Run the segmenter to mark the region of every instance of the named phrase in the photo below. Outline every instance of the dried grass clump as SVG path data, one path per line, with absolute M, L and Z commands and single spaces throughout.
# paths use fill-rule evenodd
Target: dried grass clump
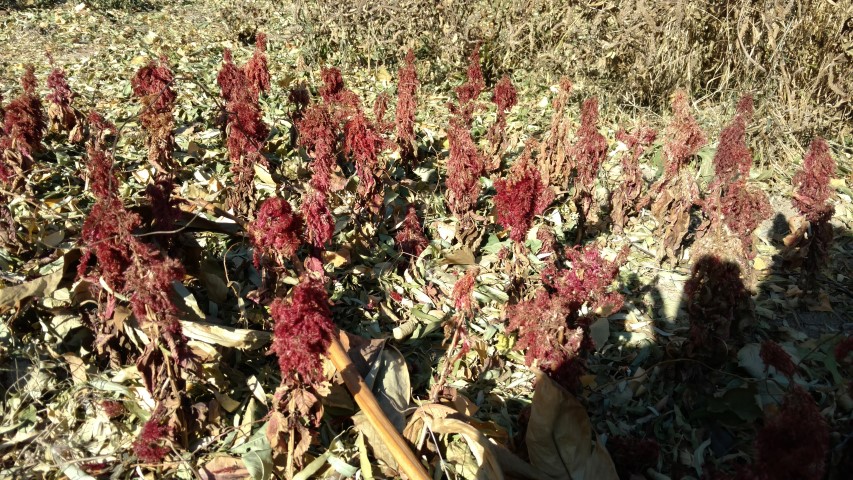
M 769 119 L 764 135 L 756 140 L 755 147 L 762 158 L 770 158 L 783 147 L 816 135 L 838 139 L 853 132 L 853 125 L 845 121 L 853 115 L 853 76 L 845 73 L 853 70 L 853 59 L 848 52 L 850 37 L 849 19 L 853 16 L 853 3 L 806 0 L 800 2 L 700 1 L 651 2 L 647 0 L 615 0 L 608 3 L 537 0 L 518 2 L 396 0 L 366 5 L 336 0 L 324 2 L 299 2 L 293 7 L 300 35 L 318 58 L 337 52 L 346 57 L 375 61 L 392 61 L 409 46 L 438 59 L 435 74 L 439 79 L 465 62 L 466 48 L 480 42 L 487 76 L 508 71 L 563 75 L 598 86 L 602 97 L 622 97 L 639 106 L 657 109 L 665 105 L 668 93 L 680 87 L 713 101 L 730 101 L 729 92 L 752 91 L 762 103 L 761 116 Z

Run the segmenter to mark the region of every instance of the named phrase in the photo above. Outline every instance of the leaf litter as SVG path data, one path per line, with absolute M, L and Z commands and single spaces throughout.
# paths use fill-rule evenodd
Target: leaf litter
M 628 464 L 615 449 L 623 437 L 656 440 L 660 453 L 632 473 L 655 478 L 693 478 L 754 456 L 751 439 L 762 418 L 777 407 L 789 380 L 761 359 L 758 342 L 747 342 L 722 364 L 704 371 L 706 385 L 699 389 L 684 381 L 691 373 L 671 366 L 696 362 L 674 355 L 689 338 L 682 290 L 691 273 L 680 265 L 663 267 L 646 253 L 660 247 L 651 232 L 657 223 L 647 211 L 628 222 L 624 235 L 610 235 L 604 244 L 613 254 L 626 240 L 635 246 L 619 276 L 619 288 L 628 300 L 624 308 L 590 326 L 595 345 L 580 395 L 572 395 L 540 373 L 538 382 L 505 326 L 506 304 L 513 302 L 512 277 L 534 283 L 547 258 L 533 253 L 520 272 L 509 270 L 501 252 L 512 245 L 502 229 L 490 231 L 479 249 L 453 244 L 459 226 L 433 188 L 449 147 L 440 143 L 447 120 L 448 84 L 425 86 L 418 111 L 437 116 L 417 119 L 428 170 L 410 194 L 424 205 L 431 244 L 400 274 L 392 263 L 394 229 L 370 230 L 354 212 L 342 209 L 335 229 L 343 248 L 329 253 L 336 321 L 355 339 L 385 340 L 380 348 L 349 350 L 354 361 L 364 355 L 359 369 L 388 417 L 433 469 L 453 478 L 618 478 L 612 457 Z M 0 473 L 14 477 L 26 471 L 44 478 L 128 477 L 140 469 L 184 478 L 266 478 L 289 475 L 298 478 L 396 475 L 394 460 L 364 420 L 327 361 L 323 393 L 303 391 L 291 399 L 296 416 L 286 417 L 270 407 L 280 377 L 264 353 L 271 339 L 271 320 L 251 297 L 264 286 L 246 241 L 236 240 L 227 217 L 190 210 L 186 226 L 197 225 L 192 247 L 206 260 L 206 273 L 191 273 L 175 292 L 182 298 L 181 321 L 193 352 L 203 361 L 202 374 L 186 387 L 203 434 L 185 451 L 175 449 L 161 465 L 138 463 L 128 448 L 156 405 L 138 370 L 119 359 L 98 360 L 80 312 L 99 303 L 65 269 L 76 260 L 75 236 L 91 204 L 76 176 L 86 157 L 80 149 L 52 140 L 54 164 L 33 171 L 32 188 L 9 206 L 32 250 L 28 258 L 6 249 L 2 254 L 0 357 L 4 394 L 0 407 Z M 131 198 L 152 179 L 129 82 L 137 69 L 166 51 L 180 80 L 175 114 L 180 126 L 176 158 L 188 173 L 177 193 L 195 205 L 224 204 L 228 165 L 222 134 L 208 122 L 217 115 L 213 77 L 223 47 L 246 59 L 250 52 L 227 37 L 210 12 L 196 9 L 191 16 L 167 7 L 146 14 L 111 11 L 109 17 L 88 9 L 61 5 L 50 9 L 14 12 L 8 36 L 50 25 L 53 31 L 20 50 L 13 41 L 0 60 L 16 78 L 23 69 L 22 57 L 48 68 L 31 53 L 50 51 L 86 107 L 102 111 L 123 129 L 114 152 L 124 171 L 134 172 L 119 189 Z M 816 394 L 835 435 L 850 436 L 850 364 L 835 359 L 834 347 L 853 327 L 849 318 L 853 211 L 846 180 L 833 178 L 836 238 L 828 255 L 834 260 L 817 295 L 807 294 L 778 262 L 783 238 L 793 232 L 788 172 L 771 172 L 763 184 L 779 216 L 760 225 L 754 266 L 759 274 L 751 336 L 776 339 L 799 368 L 790 381 Z M 300 65 L 300 48 L 274 36 L 269 54 L 276 91 L 262 101 L 265 122 L 272 127 L 268 152 L 281 166 L 256 171 L 255 192 L 277 192 L 305 174 L 294 166 L 301 153 L 288 147 L 289 109 L 284 87 L 301 80 L 317 84 L 318 72 Z M 507 118 L 507 135 L 518 142 L 547 129 L 554 92 L 534 83 L 521 85 L 519 106 Z M 471 264 L 480 268 L 472 296 L 478 307 L 466 320 L 465 348 L 449 349 L 453 286 Z M 142 348 L 151 341 L 148 333 L 128 311 L 113 317 L 125 348 Z M 563 237 L 577 222 L 577 212 L 568 203 L 537 219 Z M 345 72 L 353 90 L 372 99 L 378 75 L 367 68 Z M 443 370 L 448 375 L 436 399 L 428 399 L 430 388 Z M 386 212 L 402 211 L 402 200 L 385 196 Z M 12 78 L 2 77 L 4 98 L 13 98 Z M 847 457 L 840 447 L 831 453 L 834 466 Z M 488 112 L 475 120 L 475 128 L 491 124 Z M 614 151 L 613 127 L 603 127 Z M 650 146 L 652 157 L 664 148 L 660 141 Z M 708 395 L 708 403 L 696 398 L 697 391 Z M 839 164 L 851 153 L 839 150 Z M 682 255 L 668 244 L 669 256 Z

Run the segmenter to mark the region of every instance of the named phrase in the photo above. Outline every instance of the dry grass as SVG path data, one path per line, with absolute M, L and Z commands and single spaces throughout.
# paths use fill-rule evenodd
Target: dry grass
M 853 77 L 846 72 L 853 71 L 853 2 L 815 0 L 718 2 L 714 0 L 662 2 L 644 0 L 528 1 L 490 0 L 460 1 L 396 0 L 377 2 L 332 0 L 321 2 L 305 1 L 294 3 L 294 17 L 300 40 L 321 61 L 337 55 L 367 63 L 394 63 L 405 49 L 413 46 L 422 58 L 435 58 L 445 65 L 461 65 L 469 48 L 479 42 L 492 79 L 507 71 L 534 75 L 554 84 L 558 75 L 567 75 L 610 101 L 605 107 L 635 116 L 647 109 L 664 111 L 671 91 L 684 87 L 708 109 L 720 105 L 733 106 L 738 96 L 748 92 L 756 97 L 758 109 L 752 138 L 758 159 L 799 158 L 802 146 L 815 134 L 847 147 L 853 138 Z M 443 76 L 448 70 L 432 69 L 435 75 Z

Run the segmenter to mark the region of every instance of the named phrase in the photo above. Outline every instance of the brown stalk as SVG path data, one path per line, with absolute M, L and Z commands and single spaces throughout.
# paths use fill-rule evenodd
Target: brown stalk
M 431 480 L 428 474 L 405 440 L 387 418 L 370 390 L 356 369 L 337 336 L 333 336 L 329 349 L 329 356 L 333 364 L 342 377 L 348 389 L 352 394 L 357 404 L 366 415 L 371 425 L 377 432 L 383 442 L 397 462 L 402 472 L 411 480 Z

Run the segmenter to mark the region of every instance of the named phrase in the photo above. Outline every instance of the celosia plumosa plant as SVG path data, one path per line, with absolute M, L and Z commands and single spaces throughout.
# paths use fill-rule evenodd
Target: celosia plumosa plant
M 322 359 L 328 350 L 335 327 L 333 323 L 328 297 L 322 279 L 313 273 L 306 273 L 294 289 L 289 302 L 279 298 L 275 299 L 270 307 L 270 313 L 275 322 L 273 343 L 271 349 L 278 357 L 283 384 L 291 385 L 319 383 L 322 379 Z
M 335 221 L 329 208 L 328 193 L 313 187 L 309 185 L 304 194 L 300 211 L 305 223 L 305 227 L 309 242 L 316 248 L 320 249 L 330 242 L 333 236 L 335 229 Z
M 578 239 L 582 238 L 587 222 L 597 220 L 597 203 L 595 199 L 595 183 L 601 166 L 607 154 L 607 142 L 605 138 L 598 130 L 598 99 L 594 97 L 585 100 L 581 108 L 581 125 L 577 133 L 577 139 L 572 148 L 571 160 L 573 169 L 576 174 L 573 197 L 578 213 Z
M 619 184 L 611 196 L 611 210 L 610 215 L 615 233 L 621 233 L 627 224 L 629 215 L 636 212 L 637 205 L 640 200 L 645 184 L 640 168 L 639 159 L 658 136 L 656 131 L 647 127 L 638 127 L 630 133 L 624 130 L 617 131 L 616 139 L 625 145 L 626 151 L 622 153 L 621 158 L 622 171 L 619 180 Z
M 771 214 L 770 204 L 764 192 L 747 184 L 753 160 L 746 142 L 746 124 L 752 118 L 753 106 L 752 97 L 746 96 L 739 101 L 736 115 L 730 124 L 721 132 L 719 144 L 713 160 L 715 175 L 705 199 L 701 201 L 707 219 L 699 229 L 697 236 L 698 247 L 693 250 L 700 255 L 706 252 L 725 251 L 729 238 L 734 237 L 740 241 L 740 247 L 726 253 L 727 258 L 739 263 L 745 277 L 752 283 L 752 268 L 750 260 L 756 256 L 753 245 L 753 233 L 760 223 Z
M 176 148 L 174 133 L 174 118 L 173 111 L 177 96 L 172 86 L 174 76 L 168 65 L 165 57 L 161 57 L 158 61 L 152 61 L 137 72 L 132 81 L 132 86 L 134 94 L 140 101 L 142 108 L 140 112 L 140 122 L 147 134 L 146 140 L 149 161 L 161 174 L 171 174 L 174 167 L 173 153 Z
M 359 181 L 357 193 L 361 201 L 365 203 L 374 212 L 378 211 L 382 200 L 382 186 L 378 179 L 381 169 L 379 162 L 379 154 L 384 146 L 384 141 L 373 124 L 369 122 L 361 108 L 355 108 L 355 112 L 346 123 L 344 127 L 344 153 L 352 158 Z
M 566 260 L 571 266 L 567 268 L 552 266 L 542 272 L 543 286 L 535 292 L 533 298 L 508 307 L 507 314 L 509 319 L 508 332 L 517 332 L 518 338 L 515 348 L 524 351 L 527 365 L 536 364 L 553 379 L 570 390 L 576 390 L 580 384 L 580 377 L 585 371 L 585 358 L 594 346 L 588 332 L 592 314 L 606 316 L 621 308 L 623 300 L 619 293 L 609 290 L 621 266 L 627 258 L 627 249 L 622 250 L 612 262 L 604 260 L 595 246 L 590 246 L 583 249 L 570 249 L 566 251 Z M 588 314 L 581 314 L 583 305 L 586 305 Z
M 484 159 L 473 139 L 470 132 L 465 126 L 463 122 L 453 120 L 448 130 L 449 152 L 449 158 L 447 162 L 447 177 L 445 183 L 447 188 L 446 199 L 450 211 L 459 219 L 475 209 L 481 189 L 479 179 L 485 173 L 485 166 Z
M 494 199 L 498 223 L 510 230 L 510 238 L 516 242 L 523 242 L 532 225 L 535 216 L 542 214 L 553 200 L 553 193 L 542 180 L 540 172 L 533 163 L 530 157 L 534 148 L 532 141 L 525 150 L 524 154 L 514 164 L 507 179 L 500 179 L 495 181 L 496 194 Z
M 466 82 L 455 89 L 458 101 L 458 106 L 452 106 L 452 112 L 460 118 L 468 129 L 470 127 L 473 114 L 477 109 L 478 105 L 476 101 L 485 88 L 485 83 L 480 64 L 480 47 L 476 46 L 470 55 L 467 70 Z
M 400 157 L 410 163 L 416 158 L 417 147 L 414 129 L 417 106 L 417 90 L 419 83 L 414 63 L 414 50 L 409 49 L 404 60 L 404 64 L 398 71 L 397 102 L 395 114 L 395 128 L 396 140 L 401 152 Z
M 245 66 L 244 69 L 250 90 L 257 100 L 261 92 L 269 93 L 271 87 L 270 82 L 270 74 L 268 68 L 268 63 L 266 54 L 267 42 L 267 37 L 265 33 L 258 32 L 256 36 L 256 46 L 252 56 Z
M 686 93 L 678 90 L 672 97 L 673 117 L 665 130 L 665 143 L 663 149 L 665 168 L 663 175 L 650 189 L 648 196 L 641 203 L 641 207 L 651 203 L 651 212 L 657 221 L 656 234 L 661 240 L 657 253 L 658 260 L 668 259 L 672 262 L 679 262 L 683 248 L 683 241 L 687 235 L 690 222 L 690 211 L 700 198 L 699 190 L 692 172 L 688 172 L 685 167 L 689 159 L 695 155 L 706 142 L 706 138 L 695 119 L 692 115 Z
M 46 81 L 47 86 L 51 91 L 46 98 L 48 105 L 47 112 L 50 128 L 58 132 L 64 132 L 68 134 L 68 140 L 73 143 L 79 143 L 84 139 L 81 115 L 70 106 L 75 96 L 68 84 L 64 70 L 58 67 L 53 68 Z
M 269 128 L 263 121 L 263 117 L 258 100 L 258 96 L 244 70 L 235 66 L 230 50 L 225 49 L 224 60 L 217 78 L 222 97 L 226 102 L 227 128 L 227 148 L 231 162 L 231 171 L 233 175 L 234 188 L 229 198 L 229 205 L 237 211 L 247 215 L 254 205 L 254 173 L 255 164 L 268 165 L 261 151 L 270 132 Z
M 32 65 L 28 65 L 21 79 L 23 92 L 9 103 L 4 109 L 3 120 L 3 133 L 0 137 L 0 161 L 3 165 L 0 169 L 0 178 L 3 182 L 11 184 L 13 190 L 24 180 L 34 164 L 34 156 L 41 148 L 42 139 L 47 128 L 47 124 L 41 100 L 36 91 L 37 83 Z
M 279 265 L 283 264 L 284 260 L 295 258 L 295 253 L 302 243 L 303 231 L 303 220 L 298 214 L 294 212 L 290 204 L 286 199 L 279 197 L 272 197 L 267 199 L 262 203 L 254 221 L 249 225 L 248 229 L 254 248 L 254 265 L 259 266 L 264 255 L 272 256 Z
M 407 209 L 407 213 L 403 222 L 395 237 L 395 242 L 399 251 L 403 256 L 403 260 L 401 267 L 405 268 L 413 259 L 418 257 L 429 244 L 429 242 L 425 236 L 415 206 L 410 204 Z
M 808 222 L 796 235 L 794 247 L 798 248 L 801 261 L 800 285 L 807 289 L 814 289 L 819 271 L 828 263 L 829 249 L 834 237 L 833 228 L 830 221 L 834 213 L 834 207 L 828 200 L 831 192 L 829 183 L 835 169 L 835 161 L 830 154 L 827 142 L 821 138 L 814 138 L 804 158 L 802 170 L 795 175 L 794 180 L 795 189 L 793 203 Z

